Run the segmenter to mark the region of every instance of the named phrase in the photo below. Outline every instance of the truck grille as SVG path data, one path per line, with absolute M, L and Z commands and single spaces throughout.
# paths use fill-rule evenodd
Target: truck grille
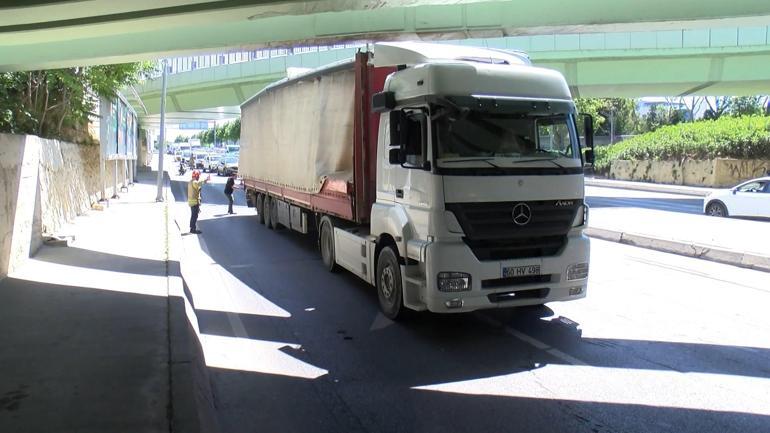
M 477 258 L 482 261 L 548 256 L 556 255 L 565 244 L 577 211 L 584 201 L 576 199 L 574 200 L 560 200 L 515 202 L 447 203 L 446 209 L 453 212 L 465 234 L 464 241 L 470 247 Z M 513 214 L 514 207 L 521 203 L 528 206 L 532 215 L 526 224 L 519 225 L 514 222 Z

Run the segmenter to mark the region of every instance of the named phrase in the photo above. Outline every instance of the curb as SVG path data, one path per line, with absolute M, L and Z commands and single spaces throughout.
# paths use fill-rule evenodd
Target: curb
M 166 171 L 164 188 L 166 216 L 166 233 L 168 245 L 167 272 L 168 282 L 168 305 L 170 392 L 169 420 L 172 432 L 187 432 L 216 433 L 220 431 L 217 420 L 213 394 L 203 351 L 200 344 L 198 319 L 192 304 L 192 300 L 188 298 L 181 269 L 181 234 L 174 217 L 172 203 L 174 199 L 170 186 L 170 177 Z
M 717 248 L 691 243 L 656 238 L 648 236 L 590 227 L 584 230 L 585 234 L 590 237 L 623 244 L 686 256 L 766 272 L 770 272 L 770 257 L 756 255 L 748 253 Z
M 656 192 L 704 197 L 709 195 L 713 191 L 704 188 L 673 185 L 664 185 L 651 183 L 633 182 L 627 182 L 602 179 L 593 179 L 585 178 L 585 185 L 590 186 L 619 189 L 644 191 L 651 192 Z

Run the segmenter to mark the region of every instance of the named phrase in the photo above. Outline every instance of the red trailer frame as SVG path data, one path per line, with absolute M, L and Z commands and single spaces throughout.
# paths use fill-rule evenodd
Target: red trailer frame
M 380 117 L 378 113 L 372 112 L 371 105 L 372 95 L 383 90 L 386 77 L 397 69 L 393 67 L 376 68 L 369 64 L 370 52 L 358 52 L 352 64 L 355 72 L 354 108 L 355 112 L 353 142 L 353 183 L 327 179 L 317 194 L 301 192 L 278 185 L 248 177 L 244 177 L 243 181 L 246 187 L 271 194 L 288 202 L 315 212 L 331 215 L 361 224 L 369 222 L 371 208 L 376 198 L 377 143 Z

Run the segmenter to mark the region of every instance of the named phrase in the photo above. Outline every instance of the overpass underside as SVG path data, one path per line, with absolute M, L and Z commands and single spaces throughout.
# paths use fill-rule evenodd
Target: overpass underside
M 748 95 L 770 93 L 770 48 L 768 27 L 743 27 L 739 28 L 586 34 L 562 34 L 461 40 L 454 43 L 506 49 L 514 49 L 528 51 L 536 65 L 558 70 L 564 74 L 575 97 L 619 97 L 713 95 Z M 202 69 L 170 75 L 167 104 L 171 122 L 204 118 L 231 117 L 238 114 L 238 105 L 270 83 L 284 77 L 288 68 L 313 68 L 353 56 L 358 47 L 296 54 Z M 138 87 L 128 95 L 139 113 L 144 113 L 145 122 L 156 123 L 160 105 L 160 80 L 155 80 Z
M 559 0 L 515 1 L 455 0 L 383 0 L 375 2 L 360 0 L 322 0 L 277 2 L 261 0 L 142 0 L 118 2 L 113 0 L 72 1 L 68 0 L 23 1 L 15 0 L 0 4 L 0 71 L 21 70 L 134 61 L 167 56 L 217 51 L 233 48 L 253 49 L 262 47 L 330 44 L 336 41 L 372 40 L 493 38 L 522 35 L 615 32 L 639 32 L 745 26 L 766 26 L 770 24 L 770 2 L 758 0 L 647 0 L 643 1 L 595 0 L 569 1 Z

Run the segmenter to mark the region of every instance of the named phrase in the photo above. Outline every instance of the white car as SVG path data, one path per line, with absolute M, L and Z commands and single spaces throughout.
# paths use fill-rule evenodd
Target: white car
M 218 170 L 218 167 L 222 156 L 217 154 L 209 154 L 207 162 L 207 166 L 203 169 L 206 171 L 210 172 L 214 172 Z
M 228 176 L 232 174 L 238 174 L 238 157 L 228 156 L 223 157 L 220 161 L 219 166 L 217 170 L 217 175 L 223 175 Z
M 704 198 L 704 213 L 708 215 L 725 217 L 730 216 L 747 217 L 770 218 L 770 176 L 750 180 L 730 189 L 717 190 Z

